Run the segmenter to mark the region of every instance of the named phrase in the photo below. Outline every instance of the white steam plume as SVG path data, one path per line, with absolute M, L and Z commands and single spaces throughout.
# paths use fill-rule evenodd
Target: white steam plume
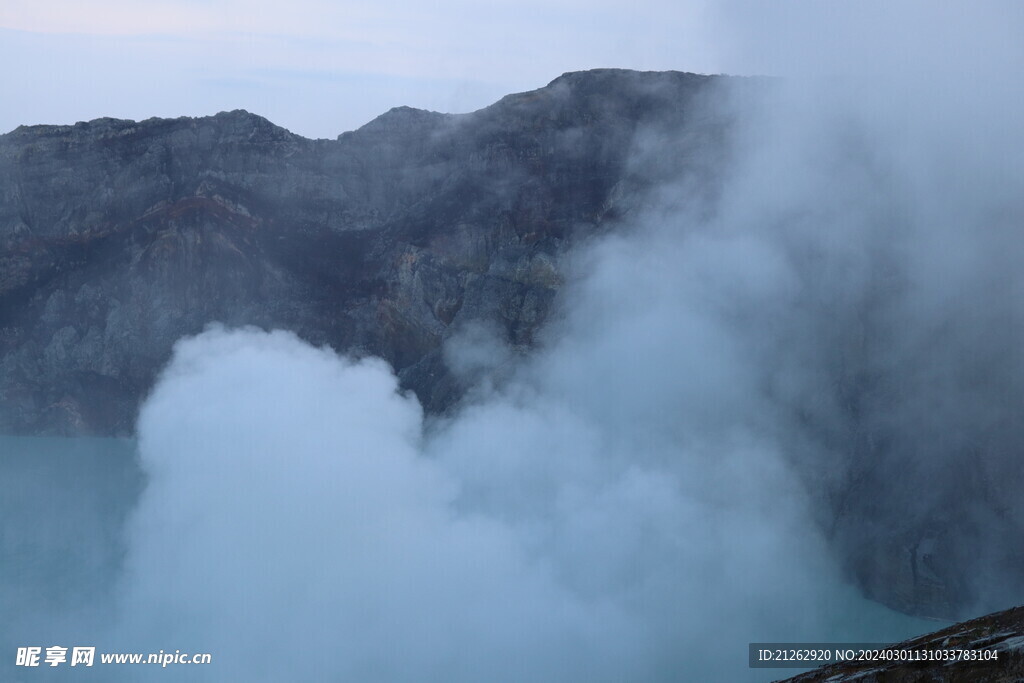
M 683 207 L 634 217 L 633 225 L 576 257 L 577 279 L 541 352 L 517 366 L 499 343 L 477 337 L 452 344 L 448 358 L 479 378 L 481 388 L 455 417 L 426 425 L 414 398 L 400 396 L 389 368 L 376 361 L 349 361 L 283 333 L 214 329 L 180 344 L 139 420 L 140 448 L 150 482 L 135 517 L 123 586 L 120 643 L 213 652 L 217 665 L 188 669 L 188 678 L 259 680 L 739 680 L 771 677 L 745 667 L 749 640 L 889 640 L 921 630 L 856 597 L 844 568 L 870 576 L 907 534 L 934 524 L 954 530 L 933 540 L 965 548 L 942 556 L 977 579 L 968 592 L 985 606 L 1018 595 L 1014 559 L 972 528 L 1020 529 L 1019 415 L 1024 402 L 1020 254 L 1023 202 L 1020 50 L 1000 39 L 1020 12 L 969 11 L 970 37 L 905 5 L 882 14 L 885 34 L 917 36 L 871 48 L 871 15 L 853 13 L 840 58 L 821 60 L 836 78 L 777 82 L 764 100 L 732 93 L 741 124 L 715 212 L 692 215 Z M 820 46 L 799 37 L 801 27 L 778 21 L 779 32 L 793 39 L 779 63 L 809 63 Z M 971 467 L 988 481 L 986 509 L 962 484 Z M 941 58 L 944 36 L 956 36 L 963 60 Z M 870 53 L 863 73 L 837 68 Z M 659 197 L 690 193 L 668 180 Z M 755 12 L 749 25 L 774 26 Z

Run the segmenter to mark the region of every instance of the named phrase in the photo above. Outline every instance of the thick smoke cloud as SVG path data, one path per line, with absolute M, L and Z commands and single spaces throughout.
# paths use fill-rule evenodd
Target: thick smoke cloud
M 611 234 L 566 257 L 560 318 L 546 328 L 540 349 L 524 358 L 487 325 L 469 326 L 446 348 L 446 362 L 474 386 L 455 415 L 427 420 L 382 361 L 349 359 L 283 332 L 215 329 L 182 341 L 141 413 L 138 441 L 147 484 L 127 529 L 127 555 L 110 602 L 117 618 L 92 615 L 76 633 L 98 634 L 98 623 L 115 623 L 101 639 L 111 650 L 212 652 L 215 665 L 161 670 L 166 680 L 758 680 L 771 677 L 746 669 L 746 643 L 755 640 L 895 640 L 929 628 L 865 600 L 859 590 L 901 609 L 950 617 L 1008 606 L 1024 597 L 1020 450 L 1024 404 L 1024 279 L 1019 268 L 1024 189 L 1021 67 L 1020 12 L 1016 6 L 958 10 L 888 2 L 876 12 L 816 2 L 791 15 L 748 5 L 723 15 L 739 44 L 771 54 L 784 79 L 715 93 L 716 112 L 734 121 L 728 163 L 708 160 L 723 182 L 713 190 L 670 176 Z M 675 166 L 658 139 L 639 135 L 635 163 L 662 172 Z
M 789 295 L 750 309 L 742 339 L 760 339 L 761 386 L 788 417 L 788 457 L 818 494 L 817 513 L 844 565 L 872 595 L 904 609 L 960 616 L 1003 607 L 1024 599 L 1024 561 L 1019 552 L 1022 530 L 1020 445 L 1024 439 L 1017 417 L 1024 407 L 1024 316 L 1020 259 L 1024 213 L 1024 163 L 1019 154 L 1024 134 L 1016 115 L 1024 104 L 1024 87 L 1015 75 L 1024 63 L 1024 49 L 1014 36 L 1024 23 L 1019 3 L 935 7 L 918 3 L 820 4 L 787 18 L 764 9 L 729 19 L 742 30 L 748 50 L 773 41 L 776 68 L 800 76 L 784 80 L 745 117 L 735 172 L 709 231 L 752 238 L 783 264 L 796 285 Z
M 723 422 L 700 427 L 700 418 L 747 403 L 740 392 L 694 414 L 696 400 L 725 380 L 738 384 L 729 349 L 703 363 L 691 355 L 720 345 L 715 332 L 694 322 L 692 334 L 648 337 L 653 342 L 616 366 L 619 348 L 605 340 L 588 348 L 554 348 L 499 390 L 422 435 L 422 414 L 414 398 L 400 395 L 392 372 L 378 360 L 351 361 L 308 346 L 288 333 L 214 329 L 182 343 L 139 419 L 140 452 L 150 481 L 136 512 L 120 597 L 120 647 L 215 652 L 216 667 L 188 669 L 188 678 L 388 680 L 616 680 L 636 674 L 646 680 L 747 676 L 744 647 L 751 639 L 831 633 L 864 638 L 885 626 L 883 611 L 863 604 L 838 580 L 816 534 L 804 520 L 802 492 L 766 437 Z M 671 371 L 656 368 L 667 350 L 689 358 Z M 604 360 L 602 390 L 588 368 Z M 635 321 L 608 321 L 619 335 Z M 563 362 L 571 350 L 584 356 L 575 366 Z
M 471 327 L 448 346 L 447 360 L 477 386 L 455 416 L 425 423 L 414 398 L 400 396 L 389 369 L 376 361 L 348 361 L 282 333 L 214 330 L 182 343 L 140 419 L 140 445 L 150 482 L 135 519 L 122 606 L 138 641 L 209 650 L 248 680 L 273 680 L 288 676 L 386 680 L 755 679 L 739 653 L 750 640 L 887 640 L 925 629 L 861 600 L 851 583 L 902 609 L 953 614 L 1004 606 L 1021 594 L 1019 559 L 997 539 L 1020 536 L 1018 417 L 1022 409 L 1020 227 L 1024 212 L 1019 128 L 1010 112 L 1020 101 L 1015 50 L 994 49 L 1000 64 L 973 56 L 937 73 L 935 37 L 925 33 L 901 52 L 887 42 L 859 72 L 835 70 L 720 94 L 716 101 L 737 124 L 722 185 L 709 201 L 703 189 L 672 178 L 615 234 L 572 256 L 562 310 L 537 355 L 520 360 L 484 327 Z M 673 164 L 640 155 L 636 162 L 669 169 Z M 907 582 L 934 578 L 933 594 Z M 261 653 L 306 653 L 267 661 Z M 999 16 L 982 18 L 1001 36 Z M 657 156 L 657 143 L 637 146 Z
M 447 347 L 447 362 L 476 386 L 455 416 L 425 421 L 414 398 L 398 394 L 391 370 L 376 360 L 351 361 L 280 332 L 213 330 L 181 344 L 139 420 L 140 448 L 150 482 L 135 516 L 122 593 L 123 642 L 215 652 L 221 667 L 188 676 L 362 680 L 680 680 L 765 678 L 746 669 L 742 648 L 751 640 L 889 640 L 927 629 L 863 600 L 853 585 L 901 609 L 949 616 L 1005 606 L 1021 596 L 1020 561 L 1000 538 L 1020 538 L 1019 414 L 1024 406 L 1020 254 L 1022 134 L 1011 113 L 1020 102 L 1017 50 L 996 48 L 997 64 L 972 54 L 961 63 L 930 60 L 937 38 L 923 31 L 903 52 L 887 41 L 857 73 L 824 59 L 825 71 L 720 94 L 714 100 L 736 124 L 722 184 L 710 197 L 684 179 L 668 179 L 616 233 L 571 256 L 561 311 L 536 355 L 521 359 L 486 327 L 470 327 Z M 672 168 L 641 138 L 636 163 Z M 972 18 L 1002 35 L 1001 16 Z
M 151 481 L 137 513 L 124 597 L 128 628 L 140 644 L 174 640 L 182 650 L 218 652 L 221 663 L 207 674 L 215 681 L 228 674 L 243 680 L 522 680 L 541 670 L 555 676 L 569 665 L 578 674 L 594 677 L 615 653 L 601 649 L 611 642 L 619 652 L 633 648 L 614 605 L 587 604 L 559 587 L 549 560 L 528 553 L 515 528 L 494 517 L 456 513 L 452 505 L 459 483 L 446 469 L 420 455 L 421 411 L 415 399 L 397 394 L 397 382 L 385 364 L 372 360 L 352 362 L 307 346 L 290 334 L 215 330 L 180 344 L 170 368 L 140 418 L 140 450 Z

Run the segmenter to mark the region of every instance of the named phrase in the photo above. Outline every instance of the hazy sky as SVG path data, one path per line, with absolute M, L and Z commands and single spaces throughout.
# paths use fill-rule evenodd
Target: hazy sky
M 0 132 L 24 123 L 71 123 L 104 115 L 127 118 L 209 114 L 238 107 L 254 111 L 303 135 L 328 138 L 361 125 L 393 106 L 408 105 L 455 113 L 483 107 L 505 94 L 539 87 L 566 71 L 606 66 L 646 69 L 718 70 L 723 63 L 706 37 L 707 13 L 700 2 L 621 3 L 604 0 L 502 0 L 484 3 L 458 0 L 436 2 L 345 0 L 295 0 L 285 3 L 262 0 L 107 0 L 84 4 L 67 0 L 0 3 L 0 86 L 5 98 L 0 110 Z
M 104 116 L 139 119 L 154 116 L 203 115 L 245 107 L 307 137 L 331 137 L 361 125 L 393 106 L 407 105 L 449 112 L 472 111 L 508 93 L 541 87 L 563 72 L 600 67 L 784 75 L 798 69 L 837 67 L 854 43 L 862 56 L 864 44 L 877 45 L 885 63 L 892 64 L 892 50 L 913 50 L 920 35 L 939 36 L 945 52 L 992 14 L 968 3 L 882 2 L 874 0 L 856 3 L 752 0 L 518 0 L 417 2 L 413 0 L 295 0 L 285 3 L 266 0 L 103 0 L 85 4 L 68 0 L 0 3 L 0 93 L 0 132 L 29 123 L 68 123 Z M 811 48 L 812 54 L 793 52 L 793 44 Z M 1010 12 L 1020 18 L 1022 2 Z M 1011 30 L 1005 40 L 1019 43 Z

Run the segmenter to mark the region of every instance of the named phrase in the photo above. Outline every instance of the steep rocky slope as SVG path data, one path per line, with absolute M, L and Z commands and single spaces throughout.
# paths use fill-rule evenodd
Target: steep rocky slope
M 716 78 L 689 74 L 601 70 L 564 75 L 538 91 L 509 96 L 481 111 L 458 117 L 400 107 L 333 141 L 304 139 L 244 110 L 195 119 L 129 121 L 104 119 L 68 126 L 24 126 L 0 138 L 0 433 L 123 434 L 131 432 L 137 406 L 177 339 L 213 322 L 290 328 L 313 343 L 386 358 L 430 411 L 443 410 L 460 391 L 438 352 L 444 338 L 466 321 L 483 319 L 497 324 L 512 345 L 528 346 L 547 315 L 561 279 L 556 257 L 570 244 L 592 234 L 652 180 L 632 164 L 640 131 L 686 131 L 677 141 L 675 173 L 719 155 L 723 120 L 702 116 L 698 100 Z

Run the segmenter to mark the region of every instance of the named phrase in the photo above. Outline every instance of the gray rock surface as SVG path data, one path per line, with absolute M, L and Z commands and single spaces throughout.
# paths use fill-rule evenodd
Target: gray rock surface
M 453 116 L 400 107 L 333 141 L 304 139 L 244 110 L 195 119 L 129 121 L 102 119 L 70 126 L 23 126 L 0 138 L 0 433 L 124 435 L 131 432 L 138 404 L 179 337 L 199 332 L 209 322 L 289 328 L 314 344 L 327 344 L 340 351 L 380 355 L 389 361 L 430 411 L 443 411 L 461 392 L 439 351 L 444 338 L 466 321 L 486 320 L 497 325 L 511 345 L 527 348 L 547 316 L 561 280 L 557 255 L 624 211 L 622 186 L 645 187 L 652 182 L 631 165 L 639 128 L 689 130 L 677 157 L 680 171 L 720 143 L 722 121 L 693 118 L 693 102 L 716 78 L 689 74 L 600 70 L 563 75 L 541 90 L 510 96 L 474 114 Z

